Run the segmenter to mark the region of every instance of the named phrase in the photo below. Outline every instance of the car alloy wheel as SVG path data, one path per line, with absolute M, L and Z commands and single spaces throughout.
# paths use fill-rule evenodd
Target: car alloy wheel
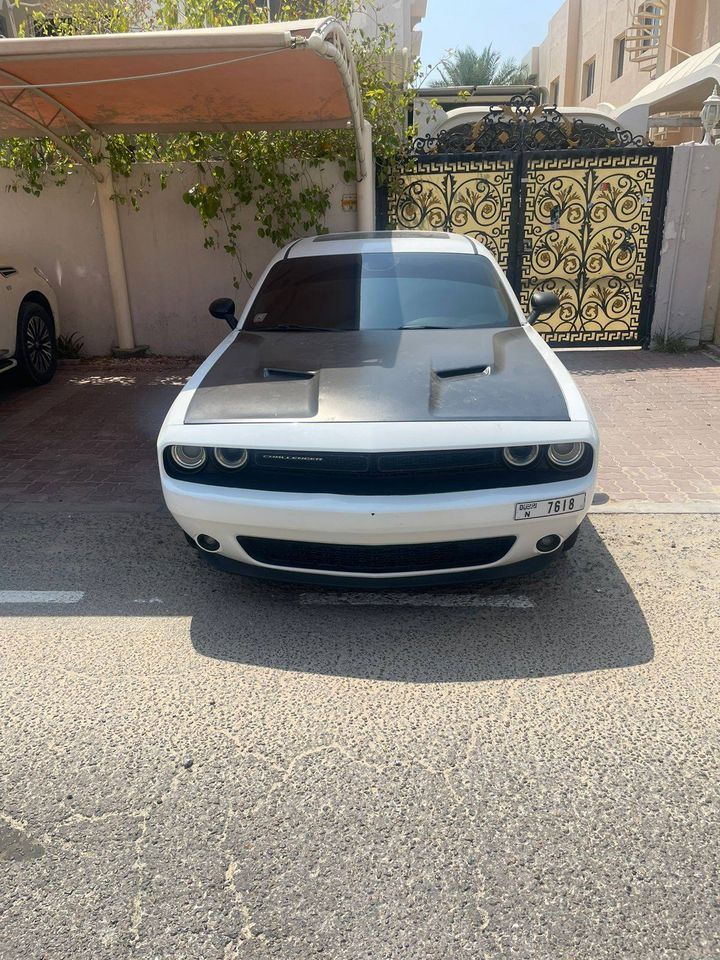
M 25 341 L 26 355 L 30 364 L 37 373 L 42 376 L 48 372 L 52 364 L 53 358 L 53 352 L 52 335 L 45 318 L 37 314 L 32 314 L 28 320 L 26 326 Z
M 53 316 L 45 306 L 33 301 L 25 301 L 20 307 L 18 318 L 16 358 L 18 367 L 17 374 L 19 381 L 29 386 L 36 386 L 48 383 L 54 375 L 57 365 L 57 347 Z

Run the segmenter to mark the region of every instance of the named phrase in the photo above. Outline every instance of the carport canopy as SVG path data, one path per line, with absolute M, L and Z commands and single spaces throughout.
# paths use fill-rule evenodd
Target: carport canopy
M 98 137 L 107 134 L 168 133 L 211 131 L 352 128 L 356 143 L 360 229 L 372 228 L 371 140 L 369 126 L 363 119 L 362 98 L 350 44 L 341 22 L 329 19 L 219 28 L 85 36 L 4 39 L 0 45 L 0 137 L 50 138 L 77 161 L 88 167 L 96 178 L 120 348 L 135 348 L 119 226 L 109 169 L 88 163 L 65 139 L 85 129 Z
M 647 105 L 651 113 L 699 113 L 706 98 L 712 93 L 715 86 L 720 84 L 720 42 L 704 51 L 688 58 L 650 82 L 634 96 L 627 106 Z

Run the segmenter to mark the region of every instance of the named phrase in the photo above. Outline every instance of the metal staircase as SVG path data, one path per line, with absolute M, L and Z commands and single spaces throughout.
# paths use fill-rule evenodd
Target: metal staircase
M 663 31 L 668 11 L 668 0 L 638 0 L 637 7 L 631 24 L 625 31 L 625 49 L 630 61 L 638 64 L 641 71 L 655 74 Z

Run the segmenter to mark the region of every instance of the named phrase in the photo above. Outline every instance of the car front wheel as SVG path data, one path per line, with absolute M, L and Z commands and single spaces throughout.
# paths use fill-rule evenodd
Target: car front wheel
M 54 323 L 51 315 L 47 309 L 41 305 L 33 302 L 27 302 L 21 305 L 19 314 L 16 356 L 20 378 L 28 385 L 40 385 L 51 381 L 57 367 L 57 347 Z

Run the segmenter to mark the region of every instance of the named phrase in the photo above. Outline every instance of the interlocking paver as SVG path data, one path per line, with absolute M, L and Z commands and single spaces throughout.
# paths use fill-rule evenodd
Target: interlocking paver
M 155 435 L 172 400 L 195 366 L 192 361 L 156 360 L 144 363 L 75 366 L 60 371 L 51 385 L 37 390 L 13 390 L 0 377 L 0 503 L 128 503 L 143 507 L 157 507 L 161 501 L 155 454 Z M 720 362 L 701 352 L 677 356 L 637 351 L 602 351 L 563 351 L 558 354 L 573 374 L 593 407 L 602 436 L 599 489 L 613 501 L 693 502 L 720 501 Z
M 60 370 L 51 384 L 36 390 L 13 389 L 0 382 L 0 461 L 8 470 L 0 472 L 0 502 L 33 502 L 80 503 L 125 502 L 147 507 L 158 506 L 161 500 L 154 445 L 159 426 L 172 400 L 195 366 L 191 361 L 154 361 L 143 363 L 135 361 L 123 368 L 109 362 L 106 368 L 88 364 Z
M 576 379 L 591 405 L 600 429 L 602 444 L 599 488 L 613 500 L 640 500 L 666 502 L 720 501 L 720 363 L 712 355 L 702 352 L 674 355 L 643 351 L 607 350 L 603 351 L 562 351 L 558 354 Z

